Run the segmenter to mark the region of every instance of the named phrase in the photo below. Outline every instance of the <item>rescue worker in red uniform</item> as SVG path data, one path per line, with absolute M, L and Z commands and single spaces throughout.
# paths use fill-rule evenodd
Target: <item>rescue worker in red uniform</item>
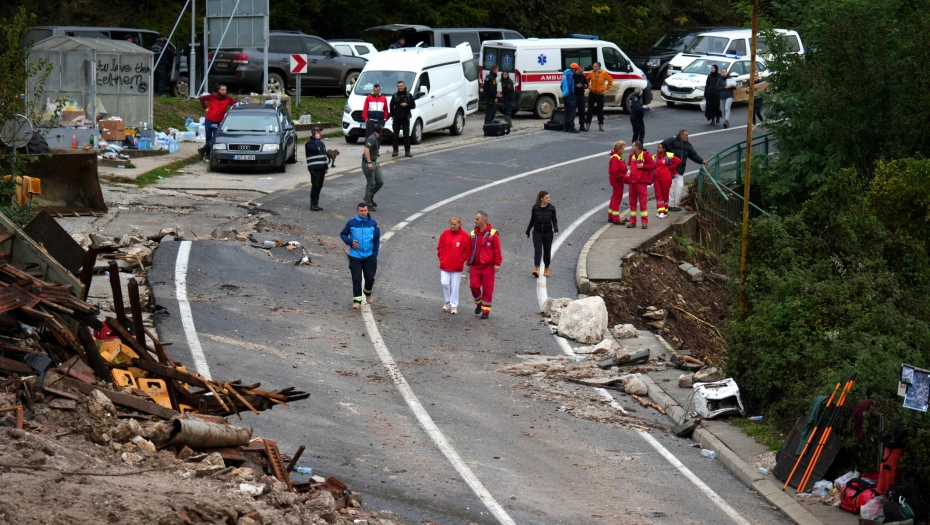
M 682 160 L 672 153 L 665 150 L 664 144 L 660 143 L 657 149 L 657 153 L 655 159 L 656 168 L 655 175 L 655 190 L 658 218 L 662 219 L 667 217 L 668 213 L 668 209 L 669 193 L 673 178 Z
M 612 188 L 612 192 L 608 210 L 608 223 L 619 224 L 623 224 L 625 219 L 621 220 L 620 215 L 620 208 L 622 204 L 625 184 L 628 184 L 627 169 L 627 165 L 623 158 L 626 145 L 624 141 L 620 140 L 615 143 L 610 153 L 609 168 L 609 181 Z
M 479 210 L 475 217 L 475 229 L 470 233 L 471 247 L 468 263 L 470 270 L 470 287 L 476 305 L 475 314 L 480 314 L 482 319 L 488 319 L 492 304 L 495 276 L 500 269 L 502 261 L 502 253 L 498 233 L 487 220 L 487 213 Z
M 656 167 L 654 160 L 650 153 L 644 150 L 641 141 L 635 141 L 632 145 L 632 152 L 629 158 L 630 180 L 629 200 L 630 206 L 630 220 L 626 228 L 635 228 L 638 215 L 641 220 L 642 228 L 646 230 L 648 222 L 648 185 L 653 184 L 654 171 Z

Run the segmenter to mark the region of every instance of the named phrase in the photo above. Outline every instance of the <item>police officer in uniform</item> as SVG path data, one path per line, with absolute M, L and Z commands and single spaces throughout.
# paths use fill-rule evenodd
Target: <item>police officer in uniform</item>
M 410 139 L 410 120 L 411 110 L 417 106 L 414 97 L 407 89 L 404 81 L 397 81 L 397 90 L 390 103 L 390 113 L 393 119 L 393 150 L 392 157 L 398 157 L 399 151 L 400 132 L 403 131 L 403 139 L 404 143 L 405 157 L 412 157 Z
M 499 68 L 496 64 L 493 65 L 483 84 L 483 92 L 485 100 L 486 109 L 485 124 L 492 122 L 496 114 L 497 104 L 499 101 L 497 94 L 498 88 L 497 73 Z
M 512 80 L 507 72 L 503 72 L 500 80 L 502 93 L 502 99 L 503 105 L 502 109 L 503 117 L 508 123 L 512 125 L 512 117 L 515 101 L 515 88 Z
M 310 210 L 314 211 L 323 211 L 319 206 L 319 198 L 324 181 L 325 175 L 328 174 L 328 165 L 325 146 L 321 138 L 323 130 L 319 127 L 314 127 L 311 131 L 311 138 L 305 145 L 305 151 L 308 171 L 310 171 L 312 187 L 310 196 L 311 200 Z

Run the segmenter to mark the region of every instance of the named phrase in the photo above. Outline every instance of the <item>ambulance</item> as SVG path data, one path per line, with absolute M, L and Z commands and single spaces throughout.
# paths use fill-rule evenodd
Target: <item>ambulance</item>
M 651 103 L 652 95 L 645 75 L 617 45 L 584 34 L 571 38 L 545 39 L 532 38 L 517 40 L 489 40 L 482 43 L 479 68 L 479 80 L 482 84 L 492 65 L 498 65 L 499 73 L 508 72 L 514 83 L 517 110 L 532 111 L 537 118 L 550 119 L 557 108 L 562 106 L 561 81 L 563 71 L 573 63 L 579 64 L 586 72 L 590 71 L 593 63 L 598 61 L 614 80 L 613 86 L 605 95 L 605 106 L 619 106 L 629 114 L 630 98 L 637 87 L 643 90 L 643 99 L 646 104 Z

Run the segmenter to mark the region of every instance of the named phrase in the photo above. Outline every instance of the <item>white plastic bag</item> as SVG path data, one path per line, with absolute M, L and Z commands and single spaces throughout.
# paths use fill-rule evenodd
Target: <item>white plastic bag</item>
M 883 507 L 885 500 L 885 496 L 876 496 L 860 508 L 860 515 L 863 519 L 870 520 L 876 520 L 880 522 L 883 521 Z
M 859 471 L 851 471 L 838 478 L 834 482 L 834 487 L 839 490 L 840 490 L 852 479 L 859 477 Z
M 811 493 L 814 497 L 821 497 L 828 493 L 833 487 L 833 483 L 828 480 L 820 480 L 815 483 Z
M 676 174 L 673 179 L 669 194 L 669 207 L 679 207 L 684 187 L 683 176 Z
M 707 104 L 706 99 L 702 99 L 700 103 L 700 108 L 702 112 L 706 112 L 706 110 Z

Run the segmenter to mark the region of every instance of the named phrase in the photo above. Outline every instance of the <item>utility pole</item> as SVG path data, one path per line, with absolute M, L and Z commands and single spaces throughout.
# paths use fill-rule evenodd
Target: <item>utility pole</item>
M 194 86 L 198 85 L 196 80 L 197 78 L 196 60 L 197 50 L 196 46 L 195 13 L 195 8 L 196 0 L 192 0 L 191 5 L 191 38 L 190 36 L 191 48 L 190 55 L 188 59 L 189 63 L 188 88 L 188 97 L 193 98 L 197 96 Z
M 745 285 L 747 268 L 748 233 L 752 152 L 755 87 L 756 62 L 758 29 L 758 20 L 759 0 L 753 0 L 751 50 L 751 57 L 749 79 L 749 96 L 745 167 L 743 212 L 742 217 L 742 231 L 740 277 L 740 319 L 745 319 L 746 307 Z

